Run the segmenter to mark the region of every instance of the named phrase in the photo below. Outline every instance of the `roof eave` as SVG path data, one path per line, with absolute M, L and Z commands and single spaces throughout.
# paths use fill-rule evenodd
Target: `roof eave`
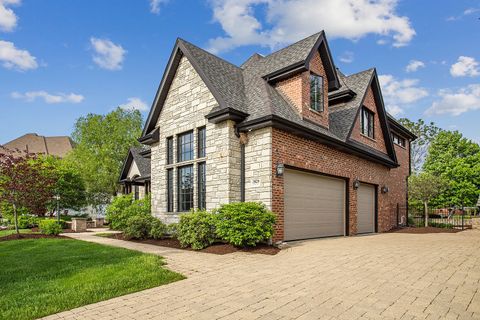
M 209 122 L 217 124 L 226 120 L 232 120 L 236 122 L 240 122 L 246 119 L 249 115 L 246 113 L 237 110 L 232 108 L 221 108 L 218 110 L 213 111 L 206 115 L 205 117 Z
M 279 117 L 274 115 L 271 115 L 256 119 L 241 124 L 237 127 L 241 131 L 247 131 L 270 126 L 276 128 L 320 142 L 335 148 L 341 151 L 359 156 L 381 164 L 391 168 L 395 168 L 399 166 L 397 162 L 380 157 L 370 151 L 366 148 L 362 148 L 352 144 L 331 137 L 291 121 Z
M 160 135 L 159 129 L 158 127 L 154 129 L 149 133 L 145 135 L 136 140 L 139 142 L 146 145 L 151 145 L 159 141 Z

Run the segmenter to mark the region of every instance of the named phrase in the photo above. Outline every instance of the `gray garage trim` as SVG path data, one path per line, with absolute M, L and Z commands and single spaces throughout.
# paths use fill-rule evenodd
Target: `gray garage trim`
M 345 179 L 323 175 L 316 173 L 309 172 L 287 168 L 284 174 L 284 241 L 323 237 L 336 236 L 342 236 L 347 234 L 347 217 L 346 213 L 347 195 L 347 184 Z
M 376 186 L 374 185 L 362 183 L 357 190 L 357 234 L 368 233 L 372 233 L 376 232 L 377 218 L 376 212 L 377 208 Z

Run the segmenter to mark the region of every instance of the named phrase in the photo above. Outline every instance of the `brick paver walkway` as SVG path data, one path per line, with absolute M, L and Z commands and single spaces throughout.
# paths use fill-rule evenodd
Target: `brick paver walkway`
M 435 234 L 421 235 L 393 233 L 359 237 L 335 238 L 301 242 L 275 256 L 269 256 L 238 253 L 222 256 L 184 251 L 97 237 L 90 234 L 72 235 L 84 240 L 129 248 L 161 255 L 166 258 L 169 268 L 187 275 L 189 279 L 79 308 L 48 317 L 48 319 L 393 319 L 480 319 L 480 231 L 470 230 L 455 234 Z

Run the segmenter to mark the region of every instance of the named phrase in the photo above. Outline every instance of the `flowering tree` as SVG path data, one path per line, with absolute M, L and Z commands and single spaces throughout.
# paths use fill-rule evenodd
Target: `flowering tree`
M 19 234 L 18 225 L 18 208 L 26 208 L 31 214 L 42 215 L 46 212 L 46 204 L 54 196 L 54 186 L 56 182 L 55 172 L 44 162 L 36 161 L 36 156 L 28 154 L 21 157 L 16 157 L 5 152 L 4 154 L 0 148 L 0 202 L 5 202 L 12 206 L 14 215 L 15 227 L 17 234 Z

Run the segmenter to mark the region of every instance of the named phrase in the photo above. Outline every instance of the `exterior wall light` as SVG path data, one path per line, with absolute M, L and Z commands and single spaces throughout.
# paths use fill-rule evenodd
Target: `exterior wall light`
M 353 182 L 353 187 L 355 190 L 358 189 L 360 185 L 360 181 L 357 179 L 356 178 Z
M 381 193 L 385 194 L 389 192 L 389 188 L 387 186 L 383 186 L 381 189 Z
M 284 172 L 284 164 L 282 163 L 277 163 L 276 168 L 276 176 L 279 177 L 283 176 Z

